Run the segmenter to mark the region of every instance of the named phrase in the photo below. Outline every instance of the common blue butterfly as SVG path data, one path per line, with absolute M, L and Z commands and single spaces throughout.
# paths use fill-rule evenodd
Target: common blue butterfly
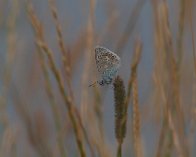
M 101 76 L 101 80 L 97 81 L 100 85 L 104 85 L 107 84 L 107 85 L 111 84 L 113 80 L 117 74 L 118 70 L 120 66 L 120 57 L 116 54 L 108 49 L 103 47 L 97 46 L 95 49 L 95 58 L 97 69 Z M 91 85 L 89 86 L 91 86 L 95 84 L 95 83 Z

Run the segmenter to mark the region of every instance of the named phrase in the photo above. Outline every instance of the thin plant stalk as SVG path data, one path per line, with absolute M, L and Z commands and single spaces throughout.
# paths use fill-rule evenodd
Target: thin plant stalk
M 118 143 L 117 156 L 118 157 L 122 157 L 122 144 L 120 143 Z
M 193 23 L 192 18 L 193 18 L 192 13 L 192 6 L 190 6 L 189 11 L 189 19 L 190 25 L 191 35 L 192 47 L 193 51 L 192 49 L 193 57 L 194 66 L 195 72 L 195 76 L 196 74 L 196 55 L 195 40 L 193 27 Z
M 132 121 L 133 125 L 133 141 L 135 156 L 138 157 L 142 157 L 143 155 L 142 145 L 141 136 L 141 124 L 139 107 L 138 92 L 137 74 L 137 69 L 141 56 L 141 52 L 142 48 L 141 43 L 139 40 L 137 40 L 135 49 L 134 60 L 131 67 L 132 71 L 131 77 L 130 80 L 130 85 L 128 85 L 133 87 L 131 87 L 132 95 L 133 113 L 133 117 Z M 127 96 L 128 98 L 129 96 L 129 95 Z M 129 100 L 131 98 L 127 99 Z
M 70 65 L 68 50 L 66 50 L 65 45 L 63 39 L 63 35 L 61 25 L 59 21 L 59 20 L 58 16 L 57 11 L 54 0 L 49 0 L 50 4 L 51 11 L 53 19 L 55 24 L 56 30 L 57 35 L 58 43 L 62 56 L 62 61 L 64 66 L 66 77 L 66 81 L 68 88 L 69 94 L 72 100 L 70 101 L 74 101 L 74 97 L 73 90 L 71 82 L 71 73 L 70 68 L 71 70 L 71 63 Z M 93 157 L 95 156 L 94 153 L 92 146 L 86 132 L 85 128 L 83 126 L 80 115 L 77 109 L 74 105 L 73 108 L 73 109 L 78 119 L 79 123 L 80 126 L 83 132 L 83 133 L 91 152 L 91 156 Z
M 135 5 L 134 8 L 129 17 L 128 22 L 125 29 L 124 30 L 123 34 L 122 35 L 119 39 L 116 45 L 115 52 L 122 52 L 124 48 L 127 43 L 129 38 L 131 35 L 136 24 L 142 9 L 146 1 L 147 0 L 138 0 Z
M 55 124 L 57 132 L 59 133 L 61 127 L 59 114 L 58 112 L 57 105 L 55 99 L 54 94 L 52 90 L 52 86 L 49 78 L 49 73 L 45 63 L 44 57 L 43 53 L 39 52 L 38 52 L 40 59 L 40 61 L 43 72 L 45 84 L 45 89 L 49 99 L 49 101 L 51 105 L 52 110 Z M 66 152 L 64 148 L 63 140 L 59 138 L 57 138 L 57 141 L 60 152 L 62 157 L 67 157 Z M 38 51 L 40 51 L 40 49 L 38 46 Z
M 123 141 L 126 135 L 126 120 L 125 122 L 124 117 L 127 117 L 127 109 L 125 105 L 125 95 L 126 97 L 125 89 L 123 81 L 120 77 L 121 76 L 117 76 L 114 81 L 113 85 L 114 87 L 114 91 L 115 113 L 115 133 L 116 139 L 118 143 L 117 153 L 117 157 L 121 157 L 122 156 L 122 152 L 121 152 Z
M 76 139 L 76 141 L 80 154 L 81 157 L 86 157 L 86 154 L 82 140 L 80 130 L 78 127 L 78 122 L 77 124 L 76 118 L 74 113 L 73 104 L 71 100 L 67 95 L 63 85 L 62 78 L 54 62 L 54 60 L 52 54 L 53 54 L 46 44 L 44 38 L 43 29 L 41 23 L 40 23 L 32 9 L 32 8 L 30 5 L 29 12 L 30 20 L 31 20 L 33 28 L 35 29 L 37 39 L 36 40 L 36 44 L 40 47 L 42 51 L 46 56 L 49 62 L 49 65 L 50 69 L 55 77 L 55 78 L 57 82 L 60 93 L 66 106 L 68 110 L 68 114 L 72 124 L 74 131 Z

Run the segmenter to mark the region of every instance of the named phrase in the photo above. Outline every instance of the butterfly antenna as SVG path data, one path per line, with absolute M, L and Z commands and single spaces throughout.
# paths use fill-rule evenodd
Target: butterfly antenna
M 97 82 L 92 83 L 94 84 L 89 85 L 89 87 L 94 86 Z

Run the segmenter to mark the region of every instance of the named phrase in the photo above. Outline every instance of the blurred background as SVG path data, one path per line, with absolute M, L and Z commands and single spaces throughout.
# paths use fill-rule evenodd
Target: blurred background
M 106 47 L 120 56 L 121 60 L 121 66 L 118 74 L 123 80 L 126 92 L 129 90 L 128 84 L 131 79 L 132 66 L 137 45 L 141 46 L 141 57 L 137 69 L 137 93 L 136 98 L 139 109 L 139 121 L 136 136 L 134 130 L 134 111 L 132 107 L 134 102 L 134 97 L 132 93 L 128 108 L 128 117 L 126 125 L 127 130 L 122 147 L 122 156 L 145 157 L 196 157 L 196 98 L 196 67 L 195 48 L 196 4 L 194 0 L 72 0 L 0 0 L 0 103 L 0 156 L 7 157 L 75 157 L 79 156 L 86 157 L 115 157 L 118 143 L 115 134 L 115 127 L 114 94 L 112 85 L 108 86 L 88 86 L 101 78 L 96 68 L 94 48 L 98 45 Z M 139 146 L 135 137 L 139 137 Z

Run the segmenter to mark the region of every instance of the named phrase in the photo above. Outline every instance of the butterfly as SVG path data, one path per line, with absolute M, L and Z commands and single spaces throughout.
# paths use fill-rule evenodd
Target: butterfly
M 117 74 L 118 71 L 120 66 L 120 57 L 118 55 L 106 48 L 105 47 L 97 46 L 95 49 L 95 58 L 97 69 L 101 76 L 101 80 L 100 80 L 96 82 L 91 85 L 89 86 L 91 86 L 97 83 L 100 85 L 107 85 L 111 84 L 113 80 Z

